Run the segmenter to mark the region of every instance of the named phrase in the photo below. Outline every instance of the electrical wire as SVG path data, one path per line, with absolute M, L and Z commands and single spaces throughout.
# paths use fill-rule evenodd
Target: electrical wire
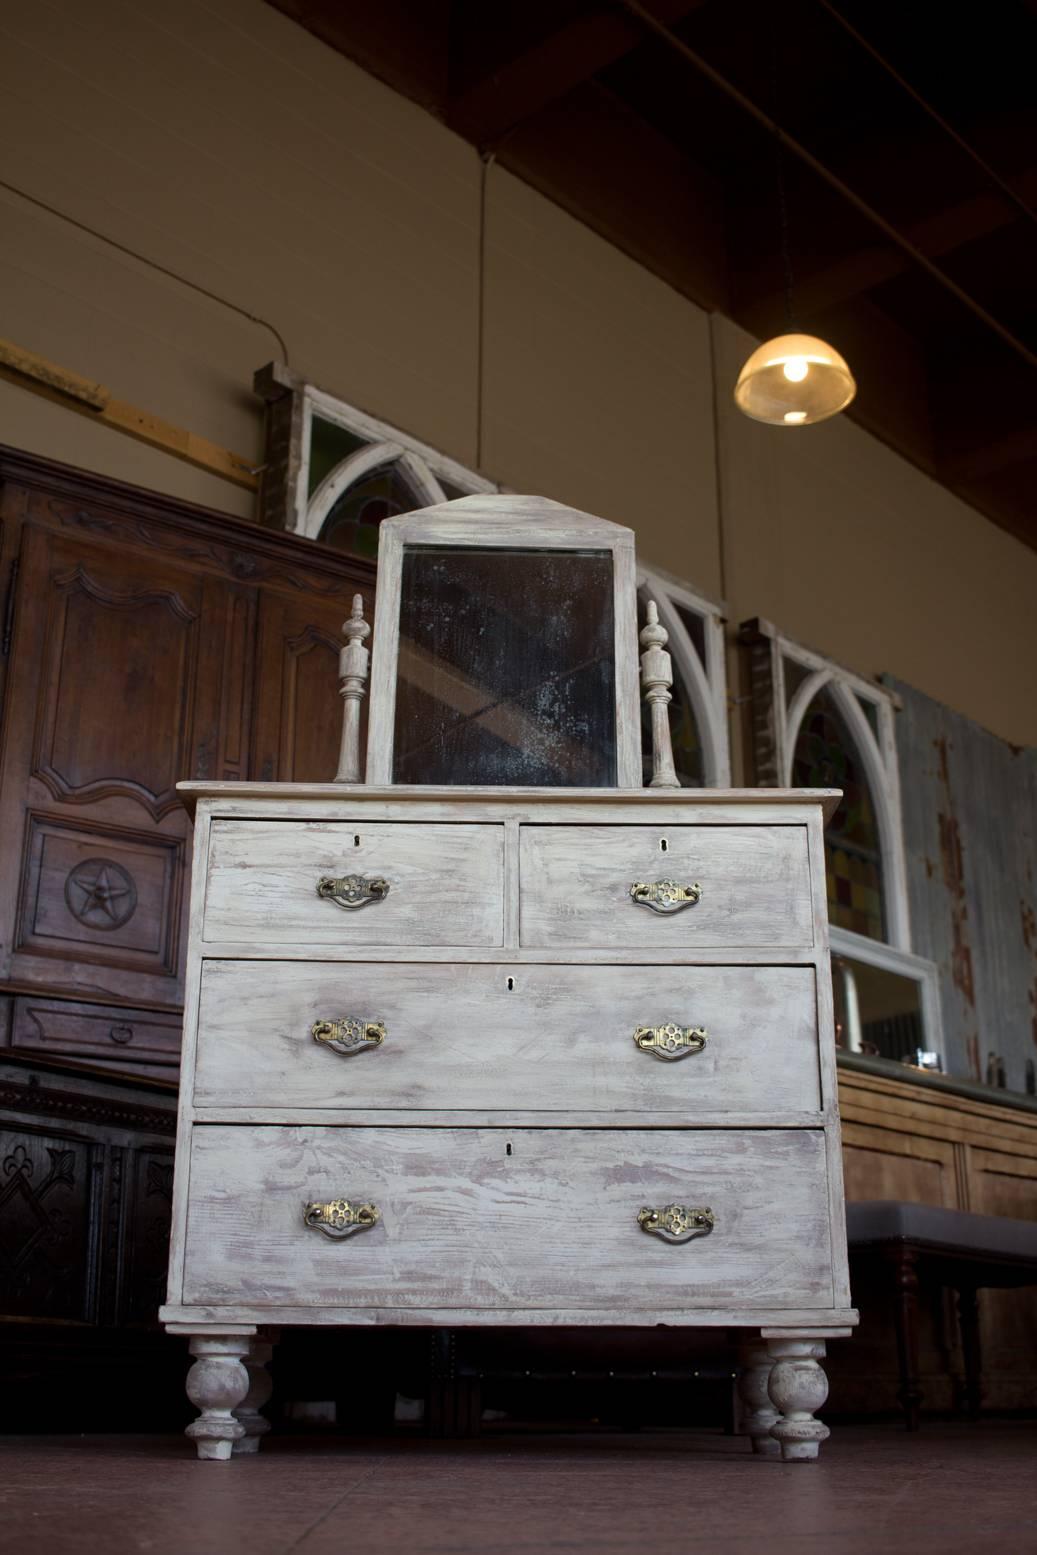
M 232 311 L 270 332 L 279 344 L 285 366 L 289 363 L 288 348 L 283 337 L 274 325 L 214 292 L 83 222 L 1 178 L 0 186 L 51 215 L 101 241 L 105 244 Z

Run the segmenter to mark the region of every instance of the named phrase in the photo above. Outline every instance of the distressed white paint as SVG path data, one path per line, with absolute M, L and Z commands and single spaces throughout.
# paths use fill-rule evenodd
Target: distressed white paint
M 230 1404 L 233 1344 L 272 1322 L 312 1325 L 682 1325 L 749 1330 L 776 1341 L 817 1342 L 853 1327 L 845 1269 L 821 816 L 832 795 L 788 792 L 343 789 L 330 785 L 193 784 L 184 793 L 197 804 L 195 867 L 167 1327 L 224 1346 L 218 1408 L 257 1418 L 247 1399 Z M 384 1214 L 377 1227 L 338 1244 L 302 1226 L 302 1203 L 337 1196 L 374 1198 Z M 675 1202 L 709 1204 L 719 1219 L 711 1236 L 673 1247 L 636 1226 L 638 1208 Z M 383 1047 L 346 1059 L 318 1047 L 308 1031 L 314 1019 L 356 1013 L 387 1021 Z M 704 902 L 670 919 L 634 907 L 626 894 L 634 878 L 679 877 L 692 862 Z M 636 1051 L 632 1027 L 671 1020 L 711 1030 L 704 1052 L 669 1065 Z M 387 901 L 349 913 L 316 897 L 317 876 L 379 873 L 392 881 Z M 705 943 L 686 929 L 723 881 L 726 922 L 707 913 Z M 542 938 L 517 945 L 531 902 L 540 904 Z M 574 916 L 563 909 L 573 859 L 583 887 Z M 643 999 L 666 1000 L 666 1010 L 642 1010 Z M 565 943 L 575 920 L 586 943 Z M 619 864 L 623 896 L 610 897 Z
M 577 1307 L 616 1304 L 652 1323 L 654 1305 L 706 1308 L 735 1303 L 764 1312 L 780 1306 L 816 1307 L 819 1315 L 833 1306 L 823 1132 L 810 1130 L 624 1132 L 558 1129 L 486 1130 L 251 1128 L 199 1125 L 192 1140 L 192 1190 L 187 1229 L 184 1300 L 188 1304 L 351 1304 L 502 1308 Z M 642 1205 L 708 1205 L 717 1217 L 713 1233 L 685 1244 L 671 1244 L 640 1229 L 636 1216 Z M 374 1228 L 337 1242 L 303 1225 L 303 1205 L 338 1198 L 374 1202 L 382 1214 Z
M 203 966 L 194 1104 L 211 1108 L 264 1105 L 360 1109 L 461 1108 L 489 1112 L 645 1111 L 654 1114 L 807 1114 L 820 1109 L 815 980 L 813 967 L 626 967 L 570 965 L 256 962 L 219 960 Z M 312 1039 L 312 1022 L 348 1015 L 383 1021 L 388 1035 L 380 1046 L 348 1056 L 337 1054 Z M 669 1023 L 707 1028 L 707 1046 L 676 1061 L 662 1061 L 638 1049 L 632 1037 L 636 1027 Z
M 808 946 L 814 942 L 814 916 L 807 864 L 806 832 L 804 826 L 701 827 L 688 825 L 608 828 L 595 825 L 527 826 L 521 832 L 521 941 L 525 945 L 681 947 L 686 946 Z M 676 913 L 661 915 L 631 901 L 630 885 L 666 878 L 703 887 L 700 901 Z
M 207 940 L 241 938 L 290 944 L 359 945 L 501 945 L 503 938 L 503 830 L 502 826 L 386 824 L 368 821 L 358 807 L 349 819 L 330 823 L 317 821 L 217 820 L 213 824 L 205 898 L 204 934 Z M 354 875 L 388 880 L 390 890 L 384 899 L 347 910 L 316 893 L 319 878 Z

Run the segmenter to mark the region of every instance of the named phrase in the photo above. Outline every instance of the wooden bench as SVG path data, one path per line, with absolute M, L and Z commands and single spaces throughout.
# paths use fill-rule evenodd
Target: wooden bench
M 873 1251 L 888 1261 L 895 1287 L 895 1313 L 900 1383 L 898 1395 L 908 1430 L 916 1430 L 922 1397 L 918 1377 L 918 1295 L 920 1274 L 957 1291 L 957 1305 L 965 1369 L 966 1397 L 970 1418 L 979 1417 L 982 1367 L 976 1293 L 980 1288 L 1037 1285 L 1037 1222 L 985 1215 L 915 1203 L 892 1201 L 866 1201 L 847 1203 L 847 1229 L 851 1256 Z

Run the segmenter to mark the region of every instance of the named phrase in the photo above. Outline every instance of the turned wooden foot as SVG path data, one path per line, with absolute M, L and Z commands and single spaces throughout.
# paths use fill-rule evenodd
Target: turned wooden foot
M 771 1427 L 771 1435 L 780 1445 L 783 1461 L 801 1461 L 817 1459 L 820 1444 L 830 1436 L 829 1428 L 814 1418 L 814 1412 L 824 1404 L 828 1394 L 827 1378 L 819 1362 L 825 1355 L 825 1342 L 809 1339 L 772 1339 L 767 1341 L 767 1351 L 773 1361 L 768 1383 L 769 1396 L 780 1417 Z
M 780 1444 L 770 1433 L 780 1417 L 770 1398 L 768 1384 L 773 1362 L 764 1341 L 742 1345 L 741 1354 L 742 1368 L 738 1383 L 738 1393 L 744 1408 L 742 1423 L 743 1432 L 750 1437 L 753 1452 L 758 1455 L 777 1458 L 782 1454 Z
M 266 1368 L 272 1356 L 273 1344 L 270 1339 L 258 1337 L 251 1341 L 249 1351 L 243 1362 L 249 1378 L 248 1393 L 240 1405 L 233 1410 L 233 1415 L 243 1427 L 245 1434 L 232 1443 L 232 1452 L 237 1454 L 258 1452 L 261 1437 L 271 1429 L 270 1423 L 260 1412 L 271 1396 L 273 1384 Z
M 895 1321 L 900 1381 L 897 1396 L 903 1412 L 906 1429 L 911 1432 L 918 1429 L 920 1408 L 923 1397 L 919 1382 L 918 1337 L 918 1251 L 909 1245 L 897 1244 L 890 1253 L 895 1285 Z
M 245 1438 L 246 1428 L 234 1415 L 233 1410 L 242 1403 L 250 1389 L 250 1378 L 242 1359 L 250 1350 L 250 1338 L 237 1336 L 195 1335 L 190 1342 L 190 1352 L 196 1359 L 187 1376 L 186 1390 L 189 1398 L 201 1411 L 199 1418 L 187 1426 L 185 1434 L 196 1443 L 199 1459 L 229 1460 L 235 1443 Z

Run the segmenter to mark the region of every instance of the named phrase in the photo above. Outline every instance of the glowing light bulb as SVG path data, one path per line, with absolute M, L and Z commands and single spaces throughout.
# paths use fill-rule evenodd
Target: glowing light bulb
M 791 382 L 801 382 L 806 378 L 809 369 L 807 361 L 802 357 L 790 357 L 783 365 L 783 371 L 785 378 Z
M 734 391 L 735 404 L 750 418 L 776 427 L 810 425 L 843 411 L 854 398 L 856 386 L 847 363 L 832 346 L 817 337 L 800 334 L 789 334 L 766 341 L 756 348 L 742 367 Z
M 783 419 L 786 424 L 800 424 L 806 420 L 807 412 L 803 411 L 790 411 L 785 413 Z

